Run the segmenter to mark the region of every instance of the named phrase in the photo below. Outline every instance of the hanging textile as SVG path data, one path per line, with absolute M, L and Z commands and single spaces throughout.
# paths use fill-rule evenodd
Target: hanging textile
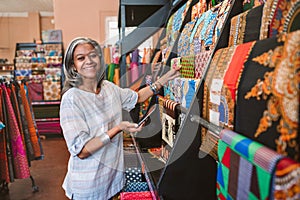
M 298 128 L 299 118 L 298 114 L 299 110 L 299 80 L 297 76 L 300 66 L 299 58 L 300 52 L 300 31 L 296 31 L 276 38 L 275 37 L 264 40 L 257 41 L 245 63 L 243 72 L 238 87 L 235 126 L 235 131 L 240 133 L 273 149 L 282 154 L 299 161 L 300 157 L 299 148 L 299 139 Z
M 35 159 L 34 151 L 32 145 L 30 137 L 29 129 L 28 128 L 28 124 L 24 108 L 24 103 L 21 96 L 20 91 L 20 86 L 19 84 L 15 82 L 14 84 L 15 88 L 15 92 L 17 100 L 19 107 L 19 112 L 21 124 L 20 126 L 21 126 L 23 131 L 26 149 L 27 151 L 27 155 L 29 162 Z
M 27 159 L 25 147 L 24 145 L 18 124 L 12 104 L 10 100 L 9 93 L 7 89 L 4 85 L 0 85 L 3 91 L 5 103 L 7 106 L 7 110 L 8 120 L 7 124 L 9 124 L 10 130 L 10 138 L 12 154 L 13 162 L 14 173 L 14 177 L 18 179 L 27 178 L 29 178 L 30 174 L 29 167 Z
M 34 120 L 32 116 L 32 112 L 30 108 L 30 105 L 27 98 L 25 88 L 25 83 L 24 83 L 20 85 L 20 93 L 24 107 L 24 110 L 26 117 L 28 125 L 28 129 L 30 134 L 30 138 L 34 152 L 35 158 L 39 158 L 42 157 L 42 151 L 40 147 L 39 140 L 36 127 L 34 123 Z
M 11 128 L 7 121 L 9 121 L 7 113 L 8 113 L 5 97 L 5 94 L 1 86 L 0 86 L 2 97 L 1 95 L 2 101 L 3 120 L 6 124 L 4 131 L 4 145 L 6 149 L 6 155 L 5 155 L 7 158 L 7 169 L 5 169 L 5 172 L 8 173 L 8 182 L 6 183 L 12 182 L 14 181 L 14 177 L 13 162 L 13 158 L 12 149 L 10 141 L 10 130 Z M 4 175 L 6 175 L 5 173 Z
M 173 144 L 175 140 L 176 135 L 180 125 L 180 120 L 179 115 L 180 115 L 178 107 L 179 105 L 179 103 L 166 99 L 165 100 L 163 103 L 163 110 L 161 120 L 162 118 L 161 124 L 162 122 L 162 140 L 164 140 L 169 146 L 173 147 Z
M 203 109 L 203 116 L 206 120 L 219 126 L 221 117 L 219 116 L 226 116 L 224 120 L 228 120 L 222 123 L 222 125 L 230 122 L 228 117 L 228 106 L 226 101 L 222 98 L 221 94 L 223 85 L 223 81 L 225 73 L 230 63 L 236 48 L 235 46 L 231 46 L 233 47 L 223 48 L 218 50 L 215 54 L 210 65 L 204 81 Z M 217 159 L 217 138 L 212 137 L 214 134 L 210 131 L 202 127 L 202 140 L 200 150 L 206 153 L 209 153 L 213 158 Z
M 272 180 L 276 164 L 283 156 L 268 148 L 239 134 L 232 131 L 223 129 L 220 133 L 220 139 L 218 143 L 218 158 L 217 183 L 217 194 L 218 198 L 223 200 L 230 199 L 268 199 L 273 193 L 274 183 Z
M 4 128 L 0 130 L 0 180 L 4 180 L 7 184 L 8 183 L 10 182 L 9 169 L 8 162 L 8 158 L 6 141 L 6 129 L 4 126 Z M 2 109 L 4 105 L 3 92 L 2 88 L 0 88 L 0 117 L 1 123 L 5 120 L 3 114 L 4 113 L 3 109 Z
M 260 29 L 261 25 L 261 20 L 256 20 L 262 18 L 263 5 L 262 5 L 249 10 L 244 12 L 238 15 L 234 16 L 231 20 L 229 39 L 228 46 L 236 45 L 245 43 L 247 42 L 259 40 Z
M 261 19 L 260 38 L 260 39 L 264 39 L 270 37 L 275 37 L 279 34 L 292 32 L 300 29 L 299 22 L 300 5 L 300 1 L 298 0 L 267 0 L 264 4 L 263 10 L 263 14 Z
M 204 76 L 204 74 L 206 70 L 206 65 L 207 65 L 212 53 L 212 51 L 203 51 L 195 55 L 195 78 L 198 79 L 202 79 Z

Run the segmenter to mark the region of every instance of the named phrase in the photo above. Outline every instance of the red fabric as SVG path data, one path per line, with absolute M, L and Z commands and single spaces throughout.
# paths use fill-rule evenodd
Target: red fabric
M 27 159 L 25 147 L 23 143 L 22 139 L 15 114 L 13 108 L 12 104 L 10 100 L 9 93 L 6 88 L 5 86 L 2 86 L 3 93 L 6 100 L 6 104 L 8 112 L 8 124 L 7 124 L 10 128 L 10 139 L 12 151 L 14 166 L 14 177 L 18 179 L 27 178 L 29 178 L 30 174 L 29 167 Z
M 244 44 L 243 44 L 236 47 L 234 55 L 233 54 L 232 59 L 224 77 L 224 84 L 227 85 L 227 86 L 231 93 L 232 99 L 235 103 L 236 99 L 235 97 L 236 95 L 236 90 L 238 86 L 239 78 L 244 67 L 244 63 L 247 59 L 251 48 L 254 43 L 255 42 L 249 42 Z
M 5 180 L 6 183 L 8 183 L 10 182 L 9 171 L 8 161 L 7 157 L 6 146 L 5 131 L 4 127 L 1 131 L 0 129 L 0 178 L 1 180 Z M 3 101 L 2 96 L 2 90 L 0 87 L 0 120 L 3 121 L 4 121 L 2 106 L 3 106 L 2 101 Z
M 120 195 L 120 199 L 123 200 L 152 200 L 152 197 L 151 192 L 147 191 L 143 191 L 145 192 L 122 192 Z
M 224 155 L 222 159 L 222 164 L 228 168 L 230 168 L 230 149 L 228 148 L 226 148 Z
M 43 99 L 43 87 L 42 83 L 38 83 L 32 82 L 28 84 L 28 86 L 30 93 L 29 91 L 29 96 L 32 102 L 33 101 L 42 101 Z

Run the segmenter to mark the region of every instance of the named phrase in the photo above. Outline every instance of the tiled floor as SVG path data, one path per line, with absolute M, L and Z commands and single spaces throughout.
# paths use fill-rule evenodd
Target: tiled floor
M 67 169 L 67 163 L 69 155 L 63 138 L 59 137 L 46 137 L 46 139 L 42 139 L 42 146 L 45 154 L 44 160 L 33 161 L 30 170 L 35 182 L 38 187 L 39 191 L 37 192 L 33 192 L 31 179 L 19 179 L 14 182 L 9 184 L 9 193 L 7 194 L 0 193 L 0 200 L 63 200 L 67 199 L 61 186 Z

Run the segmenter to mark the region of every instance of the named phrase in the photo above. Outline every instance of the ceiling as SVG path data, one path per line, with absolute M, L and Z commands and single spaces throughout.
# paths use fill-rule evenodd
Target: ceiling
M 31 12 L 35 11 L 44 12 L 53 12 L 53 0 L 0 0 L 0 13 L 5 13 L 24 12 Z

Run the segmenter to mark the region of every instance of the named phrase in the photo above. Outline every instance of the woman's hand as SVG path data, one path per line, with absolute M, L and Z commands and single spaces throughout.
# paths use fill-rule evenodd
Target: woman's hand
M 120 130 L 128 132 L 138 132 L 142 130 L 142 126 L 138 126 L 138 124 L 129 122 L 130 121 L 123 121 L 118 125 L 120 129 Z
M 165 85 L 169 80 L 174 80 L 172 79 L 179 77 L 180 75 L 180 71 L 179 73 L 180 68 L 174 69 L 172 68 L 160 78 L 156 81 L 160 84 L 161 84 L 161 86 Z

